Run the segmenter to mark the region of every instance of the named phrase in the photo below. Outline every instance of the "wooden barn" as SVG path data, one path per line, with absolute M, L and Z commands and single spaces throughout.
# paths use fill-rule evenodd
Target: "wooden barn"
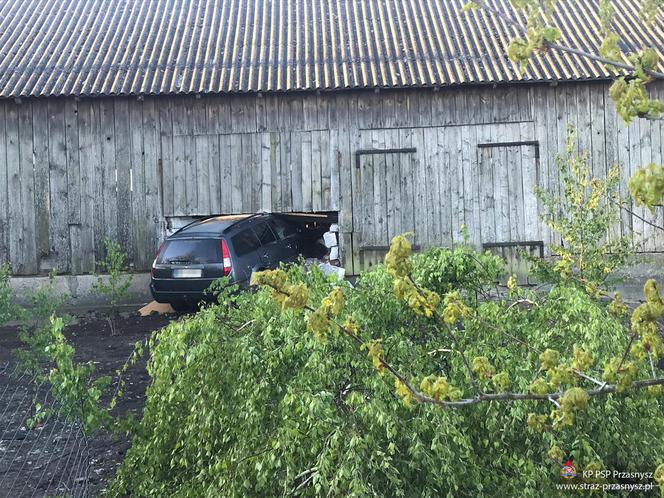
M 594 173 L 601 177 L 614 164 L 622 165 L 623 187 L 634 169 L 649 162 L 664 162 L 664 121 L 638 120 L 626 128 L 607 95 L 611 70 L 586 58 L 552 51 L 538 54 L 523 74 L 506 57 L 506 45 L 516 31 L 482 9 L 463 14 L 461 0 L 0 0 L 0 262 L 9 262 L 15 275 L 40 275 L 52 268 L 75 275 L 93 272 L 106 238 L 120 242 L 137 271 L 147 271 L 167 227 L 182 217 L 258 212 L 317 212 L 339 217 L 342 263 L 353 273 L 381 259 L 392 235 L 413 230 L 417 246 L 450 245 L 460 240 L 461 225 L 466 225 L 471 242 L 480 247 L 524 245 L 548 251 L 553 235 L 537 220 L 540 209 L 533 187 L 559 188 L 555 158 L 563 149 L 568 124 L 577 127 L 579 147 L 587 152 Z M 559 0 L 554 17 L 566 45 L 591 51 L 599 45 L 598 0 Z M 664 20 L 647 29 L 640 22 L 636 0 L 614 0 L 617 27 L 628 50 L 653 45 L 664 61 Z M 661 209 L 654 216 L 635 208 L 636 217 L 625 212 L 615 231 L 639 237 L 646 252 L 664 252 L 664 238 L 639 217 L 664 221 Z M 518 19 L 506 0 L 488 0 Z M 664 85 L 652 84 L 651 92 L 664 100 Z

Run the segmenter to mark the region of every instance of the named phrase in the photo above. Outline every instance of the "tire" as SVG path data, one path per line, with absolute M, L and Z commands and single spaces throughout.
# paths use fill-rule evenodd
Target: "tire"
M 177 312 L 179 313 L 183 313 L 190 312 L 194 310 L 194 306 L 189 303 L 186 301 L 176 301 L 170 303 L 171 307 Z

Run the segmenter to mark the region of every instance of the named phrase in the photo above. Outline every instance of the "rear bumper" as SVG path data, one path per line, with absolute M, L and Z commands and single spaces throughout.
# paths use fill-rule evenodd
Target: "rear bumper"
M 152 278 L 150 285 L 150 289 L 153 299 L 160 303 L 187 302 L 194 304 L 203 301 L 211 302 L 215 300 L 215 296 L 207 291 L 208 287 L 218 279 L 156 279 Z M 237 284 L 242 288 L 246 287 L 247 281 L 243 282 L 232 282 Z

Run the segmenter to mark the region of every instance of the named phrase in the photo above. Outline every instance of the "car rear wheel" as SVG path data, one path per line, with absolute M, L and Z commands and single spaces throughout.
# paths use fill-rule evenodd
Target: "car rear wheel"
M 170 303 L 171 307 L 177 312 L 190 312 L 195 310 L 195 306 L 190 303 L 186 301 L 176 301 Z

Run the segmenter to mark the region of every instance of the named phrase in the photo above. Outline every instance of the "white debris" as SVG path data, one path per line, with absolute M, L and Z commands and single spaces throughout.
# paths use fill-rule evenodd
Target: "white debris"
M 330 249 L 329 259 L 332 261 L 338 260 L 339 258 L 339 248 L 336 246 Z
M 333 225 L 332 223 L 329 229 L 329 232 L 339 232 L 339 225 L 335 223 Z
M 338 267 L 327 263 L 319 263 L 318 265 L 324 275 L 328 276 L 331 275 L 336 275 L 341 279 L 345 278 L 345 268 Z
M 326 248 L 330 248 L 338 246 L 338 242 L 336 233 L 331 232 L 327 232 L 323 234 L 323 237 Z

